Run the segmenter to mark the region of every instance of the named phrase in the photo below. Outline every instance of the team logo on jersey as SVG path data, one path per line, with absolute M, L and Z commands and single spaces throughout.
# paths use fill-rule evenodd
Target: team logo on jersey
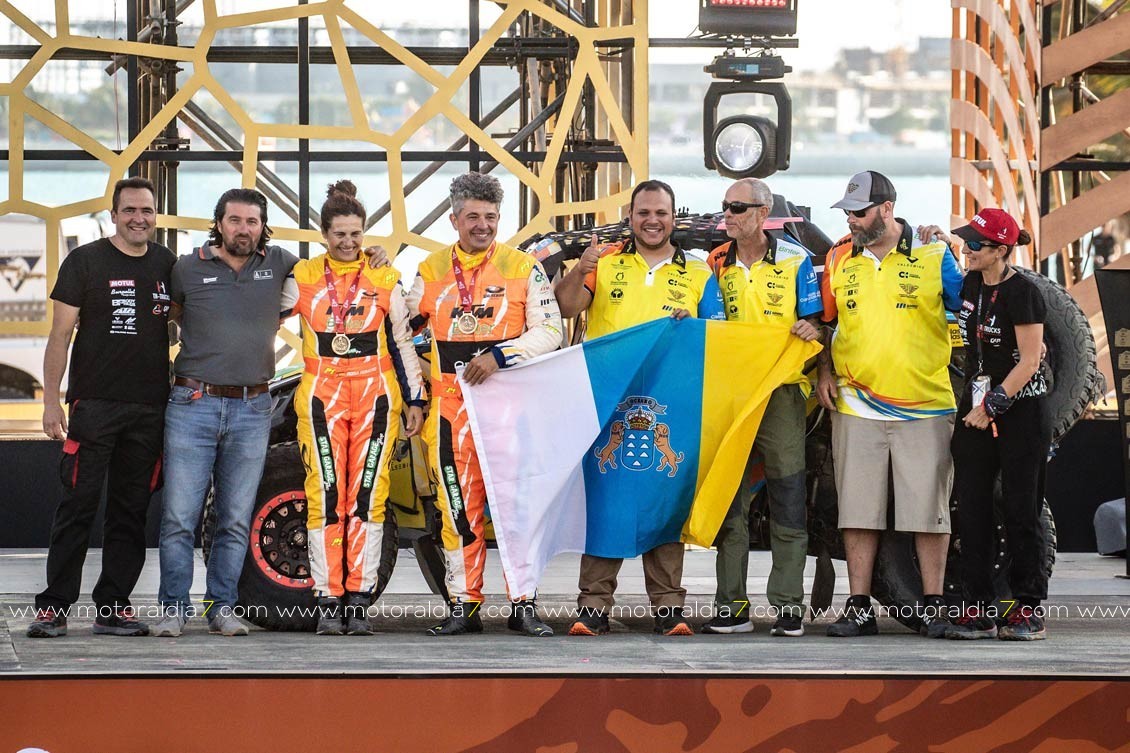
M 770 293 L 766 296 L 771 304 L 779 304 L 783 298 L 783 294 Z
M 667 407 L 648 396 L 631 396 L 619 404 L 616 409 L 617 417 L 612 423 L 603 446 L 593 449 L 598 460 L 597 469 L 602 473 L 607 473 L 606 468 L 617 470 L 621 468 L 633 471 L 667 471 L 669 478 L 677 475 L 679 465 L 685 460 L 685 454 L 674 450 L 670 443 L 670 427 L 658 419 L 667 412 Z
M 613 301 L 618 301 L 624 298 L 624 292 L 621 288 L 616 288 L 610 291 L 609 296 Z
M 900 283 L 899 286 L 904 292 L 907 295 L 913 295 L 919 287 L 918 285 L 909 284 L 905 283 Z
M 683 302 L 686 297 L 686 292 L 679 290 L 670 290 L 669 295 L 672 301 L 677 302 Z

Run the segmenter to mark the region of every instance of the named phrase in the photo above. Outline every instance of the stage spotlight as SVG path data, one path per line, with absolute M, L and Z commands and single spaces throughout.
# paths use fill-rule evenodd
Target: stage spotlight
M 713 152 L 717 171 L 724 176 L 733 179 L 748 177 L 765 178 L 777 171 L 776 156 L 776 126 L 766 118 L 744 115 L 725 118 L 718 123 L 712 136 Z
M 730 178 L 753 177 L 764 178 L 789 167 L 791 143 L 791 98 L 782 82 L 748 81 L 713 82 L 708 89 L 703 106 L 704 166 Z M 773 97 L 776 105 L 776 122 L 760 116 L 740 115 L 717 120 L 718 105 L 723 96 L 732 94 L 761 94 Z

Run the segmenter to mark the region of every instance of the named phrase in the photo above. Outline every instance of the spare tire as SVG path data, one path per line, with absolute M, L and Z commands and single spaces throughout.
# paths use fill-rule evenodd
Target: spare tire
M 1046 359 L 1050 372 L 1050 392 L 1045 398 L 1045 427 L 1049 428 L 1053 443 L 1057 443 L 1093 403 L 1102 397 L 1105 390 L 1104 380 L 1097 364 L 1096 345 L 1089 321 L 1079 305 L 1066 289 L 1050 279 L 1031 270 L 1017 268 L 1017 272 L 1036 286 L 1045 300 L 1047 311 L 1044 336 L 1048 351 Z
M 309 570 L 306 518 L 305 471 L 297 442 L 287 442 L 269 448 L 254 506 L 249 545 L 239 583 L 240 616 L 251 623 L 270 630 L 291 631 L 312 631 L 316 624 L 315 600 Z M 378 598 L 387 585 L 396 562 L 399 542 L 395 511 L 387 503 L 380 561 L 373 597 Z M 214 516 L 205 516 L 205 543 L 210 542 Z

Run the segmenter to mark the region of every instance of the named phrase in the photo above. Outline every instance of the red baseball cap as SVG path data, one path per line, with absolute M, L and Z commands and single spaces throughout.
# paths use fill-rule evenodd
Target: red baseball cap
M 967 225 L 955 229 L 953 233 L 966 241 L 988 241 L 992 243 L 1005 244 L 1011 246 L 1016 244 L 1020 233 L 1020 227 L 1014 218 L 1002 209 L 994 208 L 986 208 L 977 213 Z

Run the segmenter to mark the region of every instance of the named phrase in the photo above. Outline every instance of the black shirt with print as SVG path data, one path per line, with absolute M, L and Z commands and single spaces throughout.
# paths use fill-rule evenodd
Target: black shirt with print
M 972 271 L 965 277 L 961 292 L 962 306 L 957 316 L 966 350 L 967 376 L 971 378 L 977 375 L 978 353 L 978 339 L 980 347 L 981 374 L 988 375 L 994 387 L 1001 383 L 1020 360 L 1015 329 L 1016 325 L 1044 323 L 1046 319 L 1046 304 L 1039 290 L 1021 274 L 1015 272 L 997 285 L 984 284 L 981 272 Z M 1048 387 L 1042 367 L 1014 397 L 1034 397 L 1047 394 Z
M 101 239 L 74 249 L 61 264 L 51 296 L 53 300 L 79 308 L 79 322 L 71 354 L 68 381 L 67 402 L 82 399 L 101 399 L 160 405 L 167 400 L 169 388 L 169 362 L 168 315 L 170 303 L 168 286 L 175 256 L 168 248 L 151 241 L 144 256 L 132 257 L 118 250 L 109 239 Z

